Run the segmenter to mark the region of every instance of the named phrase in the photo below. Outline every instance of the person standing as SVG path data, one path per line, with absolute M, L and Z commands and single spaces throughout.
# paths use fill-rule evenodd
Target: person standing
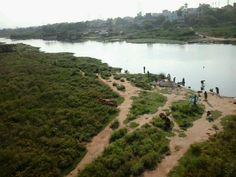
M 216 91 L 216 94 L 219 95 L 219 88 L 217 87 L 215 87 Z
M 207 101 L 208 95 L 206 91 L 205 90 L 204 95 L 205 101 Z
M 185 86 L 185 78 L 183 78 L 182 81 L 182 85 Z

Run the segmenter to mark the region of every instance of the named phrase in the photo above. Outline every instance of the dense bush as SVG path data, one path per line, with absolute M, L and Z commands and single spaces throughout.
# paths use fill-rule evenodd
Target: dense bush
M 204 112 L 204 106 L 202 105 L 193 105 L 186 101 L 180 101 L 172 104 L 171 110 L 172 112 L 172 116 L 173 116 L 175 120 L 182 129 L 187 129 L 187 128 L 192 126 L 193 121 L 197 120 L 197 119 L 201 118 L 201 117 Z
M 115 121 L 114 120 L 110 126 L 110 128 L 114 130 L 118 128 L 119 126 L 119 122 L 120 121 L 116 120 Z
M 171 122 L 170 127 L 167 128 L 165 120 L 164 120 L 159 117 L 154 117 L 151 122 L 153 126 L 154 126 L 161 129 L 161 130 L 170 132 L 174 126 L 173 122 Z
M 131 133 L 126 135 L 122 138 L 114 142 L 104 151 L 103 155 L 99 157 L 93 162 L 86 167 L 84 171 L 81 172 L 80 177 L 117 177 L 138 176 L 146 169 L 154 169 L 164 156 L 169 151 L 168 146 L 168 139 L 166 139 L 165 134 L 161 131 L 154 127 L 146 126 Z
M 126 89 L 124 85 L 116 83 L 115 81 L 112 85 L 115 87 L 116 87 L 117 90 L 121 91 L 125 91 Z
M 227 116 L 223 118 L 224 122 L 224 131 L 219 133 L 215 136 L 211 137 L 208 141 L 203 143 L 192 145 L 188 152 L 184 156 L 180 161 L 179 165 L 170 172 L 169 177 L 184 177 L 188 176 L 195 177 L 235 177 L 236 175 L 236 142 L 235 144 L 236 138 L 236 115 L 232 116 Z
M 58 54 L 50 54 L 39 52 L 38 49 L 23 45 L 17 45 L 17 51 L 9 53 L 0 53 L 0 176 L 4 177 L 8 176 L 27 177 L 47 177 L 62 176 L 70 170 L 83 156 L 85 152 L 85 144 L 95 135 L 105 127 L 117 113 L 116 107 L 110 106 L 102 103 L 98 100 L 104 99 L 108 99 L 114 102 L 119 103 L 121 99 L 106 86 L 96 79 L 96 73 L 110 72 L 111 68 L 97 60 L 88 58 L 76 58 L 69 54 L 64 53 Z
M 125 128 L 123 128 L 118 130 L 114 132 L 113 132 L 110 138 L 110 143 L 115 141 L 123 137 L 127 134 L 128 130 Z

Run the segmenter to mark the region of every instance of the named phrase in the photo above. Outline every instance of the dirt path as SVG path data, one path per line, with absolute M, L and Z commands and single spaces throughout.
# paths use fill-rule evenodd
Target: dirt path
M 144 173 L 144 177 L 166 177 L 171 169 L 172 169 L 178 164 L 178 160 L 182 157 L 192 144 L 204 141 L 208 139 L 210 135 L 214 134 L 216 132 L 213 128 L 213 124 L 214 125 L 220 126 L 220 118 L 224 117 L 225 115 L 236 114 L 236 105 L 234 104 L 233 103 L 234 99 L 228 98 L 221 98 L 217 96 L 209 96 L 209 102 L 202 101 L 202 103 L 206 106 L 206 110 L 217 110 L 222 112 L 222 116 L 219 118 L 213 123 L 209 123 L 206 119 L 206 114 L 203 115 L 202 118 L 194 122 L 193 127 L 189 128 L 186 132 L 186 137 L 182 138 L 177 135 L 171 138 L 170 141 L 170 155 L 165 157 L 157 167 L 154 171 L 148 171 Z
M 109 144 L 109 139 L 111 135 L 112 131 L 109 124 L 98 134 L 94 137 L 93 138 L 90 143 L 88 143 L 86 147 L 87 151 L 86 155 L 84 157 L 76 167 L 74 170 L 69 173 L 66 177 L 77 177 L 80 171 L 84 169 L 86 165 L 90 163 L 101 154 L 104 150 Z M 114 91 L 124 98 L 124 101 L 118 108 L 120 111 L 116 119 L 118 120 L 120 124 L 120 128 L 125 127 L 124 123 L 123 123 L 132 105 L 132 101 L 131 97 L 136 96 L 138 95 L 139 89 L 133 86 L 128 82 L 127 81 L 123 82 L 117 81 L 112 78 L 109 80 L 103 80 L 103 79 L 99 77 L 99 78 L 103 83 L 107 85 Z M 126 91 L 125 92 L 121 92 L 116 89 L 116 88 L 112 86 L 113 82 L 124 85 L 126 89 Z

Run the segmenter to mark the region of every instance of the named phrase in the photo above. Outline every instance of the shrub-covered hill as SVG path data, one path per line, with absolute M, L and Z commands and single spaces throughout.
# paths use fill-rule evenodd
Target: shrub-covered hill
M 57 177 L 66 174 L 83 156 L 85 152 L 85 144 L 105 126 L 118 112 L 116 107 L 107 105 L 103 100 L 108 99 L 112 101 L 118 105 L 122 100 L 118 95 L 114 93 L 97 79 L 95 73 L 99 72 L 104 76 L 116 70 L 102 63 L 98 60 L 89 58 L 77 58 L 65 53 L 54 54 L 44 53 L 35 48 L 26 45 L 18 44 L 15 51 L 0 52 L 0 177 Z

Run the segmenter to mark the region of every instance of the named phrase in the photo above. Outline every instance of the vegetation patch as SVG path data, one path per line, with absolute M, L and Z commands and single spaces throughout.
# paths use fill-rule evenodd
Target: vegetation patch
M 119 126 L 119 122 L 120 121 L 116 120 L 112 122 L 110 126 L 110 128 L 114 130 L 118 128 Z
M 234 25 L 230 24 L 225 24 L 227 25 L 214 25 L 214 27 L 207 26 L 203 27 L 197 27 L 196 30 L 207 35 L 211 36 L 220 37 L 231 38 L 235 38 L 236 36 L 236 27 L 234 23 Z
M 122 75 L 115 74 L 114 77 L 115 80 L 120 80 L 122 77 Z
M 126 89 L 124 85 L 120 84 L 118 84 L 114 82 L 113 84 L 114 88 L 115 86 L 117 90 L 122 91 L 124 92 Z
M 139 126 L 139 124 L 135 122 L 130 122 L 129 127 L 131 128 L 135 128 Z
M 133 97 L 133 103 L 127 118 L 128 121 L 133 120 L 137 118 L 137 116 L 151 113 L 155 113 L 158 109 L 160 107 L 164 105 L 166 101 L 166 97 L 157 92 L 146 92 L 144 91 L 140 93 L 138 97 Z
M 114 132 L 113 132 L 110 138 L 110 143 L 111 143 L 118 140 L 119 139 L 120 139 L 126 135 L 128 131 L 126 128 L 123 128 L 118 130 Z
M 171 132 L 174 126 L 173 122 L 172 121 L 170 127 L 168 127 L 167 129 L 166 124 L 165 120 L 164 120 L 159 117 L 154 117 L 151 122 L 152 125 L 158 128 L 159 128 L 164 131 Z
M 223 120 L 224 131 L 219 133 L 215 136 L 211 137 L 210 140 L 206 141 L 207 142 L 192 145 L 186 154 L 181 159 L 178 166 L 176 167 L 170 172 L 169 177 L 180 177 L 191 176 L 195 177 L 199 176 L 204 177 L 218 177 L 216 176 L 225 177 L 234 177 L 236 173 L 236 150 L 235 152 L 236 146 L 235 140 L 236 138 L 236 114 L 231 116 L 226 116 Z
M 117 94 L 112 92 L 110 88 L 101 83 L 96 77 L 96 73 L 110 73 L 112 69 L 98 60 L 90 58 L 77 58 L 68 53 L 52 54 L 44 53 L 35 48 L 24 45 L 18 44 L 15 51 L 0 54 L 0 142 L 0 176 L 34 177 L 39 176 L 48 177 L 63 176 L 78 163 L 85 153 L 85 144 L 90 141 L 92 137 L 102 130 L 118 113 L 116 106 L 107 104 L 99 100 L 109 100 L 118 105 L 121 100 Z
M 214 121 L 216 119 L 219 118 L 222 114 L 223 113 L 217 110 L 213 110 L 215 111 L 211 111 L 212 117 Z
M 154 169 L 164 156 L 169 150 L 168 146 L 169 140 L 166 138 L 164 133 L 158 129 L 154 127 L 146 126 L 126 135 L 122 138 L 118 140 L 113 143 L 104 151 L 103 155 L 99 157 L 93 162 L 86 167 L 81 173 L 78 177 L 111 177 L 134 176 L 138 176 L 142 174 L 145 170 L 149 170 Z
M 125 78 L 137 87 L 141 88 L 145 90 L 151 90 L 153 85 L 152 83 L 160 80 L 165 78 L 165 75 L 163 74 L 156 75 L 158 74 L 145 73 L 147 74 L 122 74 L 124 78 Z
M 187 101 L 178 101 L 180 102 L 175 102 L 173 103 L 171 108 L 172 114 L 173 117 L 180 127 L 185 130 L 186 129 L 190 127 L 191 127 L 193 122 L 201 117 L 204 112 L 204 106 L 202 105 L 193 105 L 191 104 Z

